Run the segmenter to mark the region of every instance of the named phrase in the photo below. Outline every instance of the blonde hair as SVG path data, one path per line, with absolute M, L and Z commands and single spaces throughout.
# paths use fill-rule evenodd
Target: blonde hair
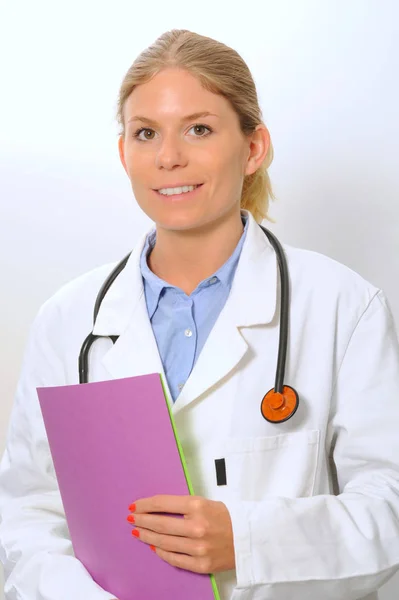
M 137 57 L 125 75 L 120 88 L 117 106 L 117 120 L 121 128 L 120 135 L 125 136 L 124 111 L 125 102 L 137 85 L 145 83 L 162 70 L 172 67 L 184 69 L 199 80 L 204 89 L 223 96 L 228 100 L 238 116 L 241 130 L 244 135 L 252 134 L 257 125 L 263 123 L 261 110 L 254 81 L 249 69 L 245 62 L 235 50 L 214 39 L 183 29 L 174 29 L 164 33 Z M 273 147 L 270 141 L 270 146 L 262 165 L 252 174 L 245 176 L 241 196 L 241 208 L 250 211 L 258 224 L 264 219 L 275 222 L 268 214 L 270 199 L 275 199 L 267 170 L 273 159 Z

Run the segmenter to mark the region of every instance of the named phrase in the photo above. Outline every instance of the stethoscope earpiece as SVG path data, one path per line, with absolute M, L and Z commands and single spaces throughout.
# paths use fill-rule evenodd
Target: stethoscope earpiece
M 297 410 L 299 403 L 299 398 L 295 389 L 287 385 L 283 385 L 283 393 L 276 392 L 274 388 L 268 391 L 262 400 L 261 405 L 261 414 L 266 420 L 272 423 L 280 423 L 289 419 Z

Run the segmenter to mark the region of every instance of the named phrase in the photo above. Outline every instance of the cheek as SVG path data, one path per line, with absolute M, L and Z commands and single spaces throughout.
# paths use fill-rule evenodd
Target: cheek
M 151 187 L 151 182 L 149 176 L 152 170 L 146 162 L 147 161 L 133 159 L 131 163 L 128 166 L 128 174 L 131 184 L 133 192 L 136 192 L 141 194 L 145 191 L 148 192 Z
M 238 188 L 242 182 L 242 166 L 236 155 L 231 155 L 226 159 L 224 156 L 223 161 L 219 161 L 214 165 L 213 170 L 215 180 L 214 182 L 215 188 L 223 189 L 230 193 Z
M 146 173 L 150 172 L 150 166 L 153 165 L 153 159 L 150 155 L 150 153 L 139 149 L 136 144 L 139 142 L 135 142 L 134 145 L 128 145 L 125 151 L 125 158 L 128 171 L 130 179 L 136 179 L 141 182 Z
M 212 162 L 211 161 L 213 173 L 217 174 L 218 178 L 226 181 L 237 182 L 241 176 L 243 159 L 242 148 L 237 146 L 235 143 L 223 143 L 218 152 L 213 153 Z

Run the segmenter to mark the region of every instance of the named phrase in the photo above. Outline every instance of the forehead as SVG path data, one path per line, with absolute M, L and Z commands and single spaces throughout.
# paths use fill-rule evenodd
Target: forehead
M 222 96 L 211 92 L 203 88 L 199 80 L 190 73 L 181 69 L 167 69 L 157 74 L 149 81 L 136 87 L 125 102 L 125 118 L 128 122 L 134 115 L 141 115 L 156 120 L 180 118 L 189 114 L 206 111 L 218 115 L 219 120 L 227 117 L 232 110 L 226 99 Z

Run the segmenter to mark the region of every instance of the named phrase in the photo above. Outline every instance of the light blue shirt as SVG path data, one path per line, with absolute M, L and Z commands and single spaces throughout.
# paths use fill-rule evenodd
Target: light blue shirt
M 147 258 L 156 241 L 156 229 L 152 230 L 148 235 L 142 252 L 140 264 L 148 313 L 173 401 L 175 401 L 188 378 L 209 335 L 229 295 L 234 276 L 248 228 L 248 216 L 240 213 L 245 226 L 243 233 L 232 255 L 214 274 L 201 282 L 189 296 L 183 290 L 164 281 L 154 274 L 148 267 Z

